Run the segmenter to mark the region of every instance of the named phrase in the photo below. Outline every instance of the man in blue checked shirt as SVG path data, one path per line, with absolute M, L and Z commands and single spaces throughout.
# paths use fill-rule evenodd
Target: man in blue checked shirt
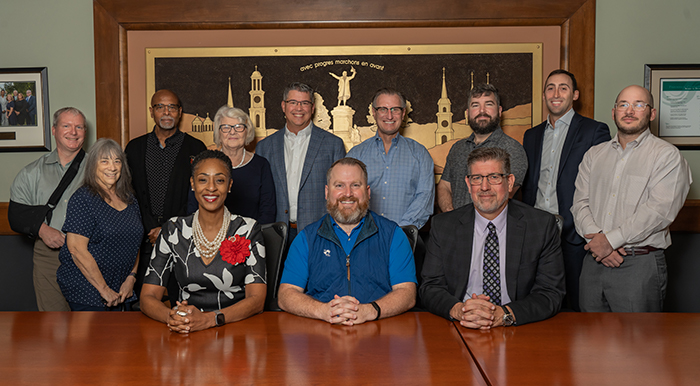
M 370 206 L 373 211 L 397 223 L 401 226 L 413 225 L 421 229 L 433 212 L 435 191 L 434 168 L 433 160 L 425 147 L 416 141 L 402 136 L 399 132 L 406 115 L 406 101 L 399 91 L 384 87 L 376 92 L 373 99 L 372 111 L 377 127 L 377 134 L 352 148 L 347 155 L 366 163 L 373 196 Z

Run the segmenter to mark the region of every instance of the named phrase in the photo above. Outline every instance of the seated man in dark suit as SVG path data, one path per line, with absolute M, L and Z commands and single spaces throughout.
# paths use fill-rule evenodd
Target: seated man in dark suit
M 422 275 L 423 279 L 420 294 L 423 304 L 429 311 L 449 319 L 458 320 L 463 327 L 486 329 L 493 327 L 530 323 L 551 317 L 559 311 L 564 294 L 564 270 L 557 225 L 553 215 L 508 198 L 516 180 L 510 170 L 509 154 L 500 148 L 479 148 L 470 153 L 467 163 L 469 172 L 466 181 L 473 203 L 449 212 L 437 215 L 433 218 Z

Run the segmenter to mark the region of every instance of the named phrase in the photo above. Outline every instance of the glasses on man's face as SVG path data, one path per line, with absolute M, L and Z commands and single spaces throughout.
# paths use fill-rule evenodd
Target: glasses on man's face
M 174 104 L 170 104 L 166 105 L 162 104 L 157 104 L 153 106 L 152 105 L 153 110 L 159 113 L 160 113 L 164 112 L 166 108 L 170 113 L 174 113 L 178 111 L 179 111 L 180 105 Z
M 299 101 L 290 99 L 285 101 L 286 104 L 292 107 L 295 107 L 300 106 L 304 108 L 308 108 L 313 105 L 311 101 L 303 100 L 305 101 Z
M 469 175 L 467 176 L 471 185 L 476 186 L 481 185 L 485 177 L 487 182 L 488 180 L 489 185 L 498 185 L 502 184 L 504 180 L 509 174 L 492 173 L 487 175 Z
M 232 129 L 236 132 L 241 133 L 239 132 L 244 132 L 246 129 L 246 125 L 242 124 L 231 125 L 223 124 L 219 126 L 219 130 L 224 133 L 229 133 Z
M 647 106 L 652 106 L 650 104 L 642 102 L 636 102 L 631 104 L 627 102 L 620 102 L 615 104 L 615 108 L 620 111 L 624 111 L 626 110 L 631 106 L 636 111 L 643 111 L 645 110 Z
M 375 111 L 382 115 L 386 115 L 390 112 L 393 115 L 399 115 L 405 110 L 401 107 L 393 107 L 389 108 L 385 107 L 374 107 Z

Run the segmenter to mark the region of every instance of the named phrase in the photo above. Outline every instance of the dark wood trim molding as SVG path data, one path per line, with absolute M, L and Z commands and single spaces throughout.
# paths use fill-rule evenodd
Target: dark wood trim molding
M 110 137 L 125 145 L 128 137 L 128 104 L 127 91 L 128 71 L 126 58 L 127 46 L 126 35 L 129 30 L 196 30 L 219 29 L 343 28 L 465 27 L 476 26 L 562 26 L 561 40 L 562 48 L 561 66 L 574 72 L 583 91 L 576 108 L 584 116 L 593 116 L 594 106 L 595 30 L 596 0 L 530 0 L 526 2 L 519 0 L 436 0 L 428 2 L 421 0 L 308 0 L 300 3 L 283 0 L 261 0 L 253 2 L 233 2 L 229 0 L 201 0 L 198 4 L 165 0 L 93 0 L 94 16 L 96 95 L 96 117 L 97 137 Z

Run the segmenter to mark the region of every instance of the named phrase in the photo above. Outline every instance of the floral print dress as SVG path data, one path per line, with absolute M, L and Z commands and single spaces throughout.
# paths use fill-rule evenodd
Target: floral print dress
M 226 238 L 213 260 L 208 264 L 204 263 L 194 242 L 192 224 L 194 215 L 173 218 L 165 224 L 158 238 L 149 263 L 144 282 L 165 287 L 171 275 L 175 275 L 179 289 L 178 300 L 184 300 L 205 312 L 226 308 L 245 298 L 245 286 L 252 283 L 266 283 L 265 249 L 261 229 L 258 223 L 253 219 L 232 214 Z

